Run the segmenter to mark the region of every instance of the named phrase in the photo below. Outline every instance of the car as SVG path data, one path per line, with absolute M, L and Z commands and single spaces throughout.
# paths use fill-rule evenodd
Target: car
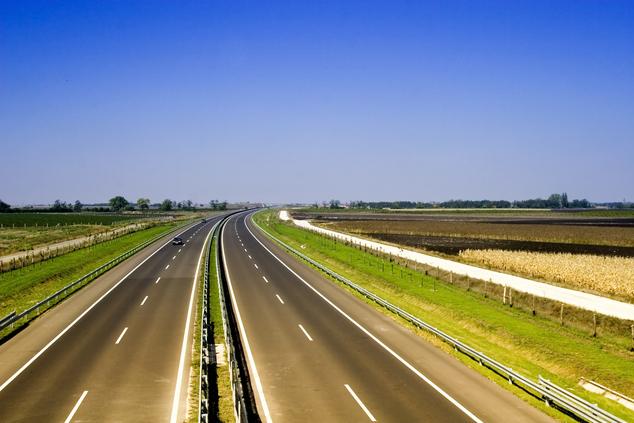
M 204 223 L 206 223 L 207 220 L 204 218 L 202 218 L 201 222 Z
M 175 237 L 172 241 L 172 245 L 183 245 L 183 239 L 179 237 Z

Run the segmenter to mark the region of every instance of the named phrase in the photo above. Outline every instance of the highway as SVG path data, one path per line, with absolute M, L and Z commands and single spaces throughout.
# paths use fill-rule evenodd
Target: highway
M 242 213 L 229 219 L 222 232 L 221 241 L 228 287 L 246 356 L 259 414 L 264 422 L 288 422 L 312 421 L 331 422 L 425 422 L 462 422 L 471 421 L 502 422 L 536 422 L 551 421 L 549 417 L 432 345 L 391 318 L 379 312 L 305 265 L 298 262 L 260 232 L 250 220 L 248 213 Z
M 62 303 L 33 322 L 24 330 L 0 346 L 0 422 L 170 422 L 183 421 L 185 417 L 196 295 L 196 271 L 203 257 L 204 246 L 213 225 L 220 217 L 216 217 L 204 223 L 197 223 L 183 232 L 184 246 L 171 245 L 171 237 L 164 238 L 102 276 Z

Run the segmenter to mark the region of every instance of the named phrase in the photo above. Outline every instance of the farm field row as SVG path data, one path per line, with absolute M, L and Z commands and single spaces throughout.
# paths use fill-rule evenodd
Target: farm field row
M 112 213 L 37 213 L 21 213 L 0 213 L 0 224 L 4 228 L 23 226 L 31 227 L 75 225 L 111 225 L 120 222 L 134 220 L 152 216 L 143 214 L 122 213 L 118 214 Z
M 634 258 L 612 257 L 581 254 L 557 253 L 544 253 L 517 251 L 489 250 L 465 250 L 460 252 L 460 258 L 467 262 L 502 271 L 556 283 L 564 286 L 611 297 L 623 301 L 634 302 Z
M 376 221 L 362 220 L 329 221 L 319 220 L 315 222 L 334 230 L 379 237 L 403 237 L 403 239 L 414 236 L 427 237 L 444 237 L 456 240 L 455 248 L 461 249 L 461 243 L 473 239 L 480 241 L 484 249 L 489 242 L 492 248 L 498 248 L 502 241 L 520 241 L 511 245 L 512 249 L 522 249 L 521 242 L 526 242 L 526 248 L 541 249 L 547 252 L 564 246 L 552 246 L 548 244 L 572 244 L 571 248 L 583 249 L 580 245 L 611 247 L 634 247 L 634 227 L 620 227 L 600 225 L 594 226 L 589 225 L 529 223 L 510 222 L 506 223 L 494 223 L 475 221 L 467 221 L 455 219 L 450 221 L 436 220 L 419 220 L 415 221 L 387 220 Z M 430 249 L 434 251 L 434 244 L 430 244 Z M 420 246 L 425 247 L 426 243 L 422 242 Z M 610 248 L 603 248 L 609 252 Z

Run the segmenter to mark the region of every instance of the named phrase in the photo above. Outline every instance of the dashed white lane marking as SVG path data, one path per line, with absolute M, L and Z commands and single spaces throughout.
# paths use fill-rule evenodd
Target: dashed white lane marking
M 176 256 L 173 256 L 173 260 L 175 260 Z
M 301 330 L 305 335 L 308 339 L 309 341 L 313 341 L 313 339 L 306 330 L 301 324 L 298 324 L 298 325 Z
M 145 297 L 142 301 L 140 305 L 143 306 L 146 301 L 148 298 L 148 296 L 145 296 Z
M 125 327 L 124 329 L 116 341 L 115 344 L 119 344 L 124 336 L 128 329 L 128 327 Z
M 169 263 L 165 268 L 166 271 L 170 266 Z
M 160 282 L 161 277 L 158 277 L 156 281 L 155 280 L 155 284 L 158 284 L 159 280 Z
M 281 297 L 277 294 L 276 295 L 277 299 L 279 300 L 281 304 L 284 304 L 284 302 Z
M 85 398 L 88 392 L 87 390 L 82 392 L 82 394 L 74 406 L 64 423 L 70 423 L 78 410 L 81 404 Z
M 248 254 L 249 259 L 251 259 L 253 258 L 249 255 Z
M 248 249 L 244 248 L 244 251 L 247 252 L 247 250 Z
M 269 282 L 265 276 L 262 276 L 263 280 L 267 283 L 269 283 Z
M 376 420 L 372 414 L 356 394 L 348 384 L 344 384 L 345 387 L 353 398 L 358 404 L 366 414 L 370 420 L 370 421 L 375 422 L 376 422 Z
M 254 266 L 256 269 L 260 269 L 259 268 L 257 264 L 254 264 Z
M 179 248 L 178 253 L 180 253 L 182 249 L 180 249 Z

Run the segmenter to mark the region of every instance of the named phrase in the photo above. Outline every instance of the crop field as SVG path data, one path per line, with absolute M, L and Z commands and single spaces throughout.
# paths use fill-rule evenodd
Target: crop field
M 596 254 L 605 255 L 634 256 L 634 222 L 630 219 L 616 219 L 612 220 L 598 219 L 561 220 L 555 219 L 474 219 L 470 217 L 445 219 L 430 218 L 409 219 L 393 218 L 383 215 L 384 219 L 369 219 L 362 217 L 355 219 L 333 219 L 322 216 L 315 222 L 331 229 L 367 236 L 381 240 L 454 255 L 465 249 L 495 249 L 549 252 L 566 252 L 580 254 Z
M 620 299 L 634 302 L 634 258 L 611 257 L 581 254 L 557 253 L 553 254 L 515 251 L 489 250 L 465 250 L 460 253 L 460 257 L 466 261 L 512 273 L 516 273 L 561 284 L 583 290 L 590 291 Z
M 140 215 L 125 214 L 83 213 L 0 213 L 0 224 L 3 227 L 46 227 L 68 225 L 111 225 L 115 223 L 137 219 L 146 216 Z
M 322 213 L 314 223 L 331 229 L 429 252 L 472 264 L 614 298 L 623 301 L 634 302 L 634 220 L 629 218 L 579 217 L 575 218 L 570 214 L 562 213 L 563 217 L 485 217 L 469 215 L 445 217 L 384 214 L 372 216 L 349 214 L 344 217 Z

